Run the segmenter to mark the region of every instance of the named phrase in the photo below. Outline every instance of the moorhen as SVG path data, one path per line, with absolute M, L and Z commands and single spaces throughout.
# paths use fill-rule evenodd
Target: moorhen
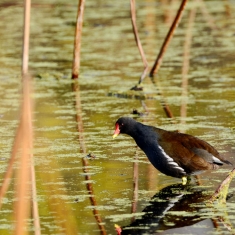
M 168 131 L 151 126 L 145 125 L 128 117 L 120 117 L 115 124 L 115 131 L 113 137 L 114 138 L 121 133 L 128 134 L 135 140 L 137 145 L 144 151 L 150 161 L 156 169 L 165 174 L 173 177 L 182 178 L 182 183 L 187 184 L 187 177 L 191 175 L 196 175 L 201 173 L 206 170 L 215 170 L 225 163 L 232 165 L 230 162 L 220 155 L 216 149 L 206 142 L 196 137 L 186 134 L 180 133 L 176 131 Z

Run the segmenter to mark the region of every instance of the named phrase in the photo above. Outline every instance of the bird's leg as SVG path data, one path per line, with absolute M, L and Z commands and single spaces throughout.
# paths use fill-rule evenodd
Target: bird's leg
M 182 185 L 186 185 L 187 183 L 187 176 L 183 176 L 182 179 Z
M 185 185 L 191 181 L 191 177 L 189 176 L 183 176 L 182 179 L 182 185 Z

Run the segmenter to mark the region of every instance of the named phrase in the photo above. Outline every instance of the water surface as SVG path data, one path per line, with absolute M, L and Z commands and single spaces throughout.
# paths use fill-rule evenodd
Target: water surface
M 207 172 L 200 177 L 200 187 L 194 179 L 188 187 L 182 188 L 180 179 L 171 178 L 160 173 L 150 165 L 143 152 L 138 149 L 131 138 L 123 135 L 113 141 L 112 136 L 115 121 L 122 116 L 131 116 L 134 108 L 145 115 L 139 117 L 135 116 L 139 121 L 170 130 L 180 130 L 200 137 L 212 144 L 233 163 L 234 153 L 234 135 L 235 87 L 234 72 L 235 30 L 234 1 L 205 1 L 209 16 L 204 14 L 201 6 L 197 7 L 195 18 L 192 29 L 192 39 L 189 51 L 189 69 L 187 74 L 182 75 L 182 68 L 184 61 L 185 36 L 188 29 L 190 9 L 195 9 L 197 3 L 193 2 L 188 4 L 178 29 L 165 55 L 158 75 L 154 78 L 155 84 L 147 77 L 144 81 L 144 91 L 129 93 L 130 88 L 137 84 L 143 69 L 141 60 L 132 31 L 128 1 L 86 1 L 84 24 L 82 39 L 81 66 L 78 95 L 81 102 L 80 112 L 75 107 L 75 94 L 72 90 L 71 72 L 73 43 L 77 1 L 49 1 L 32 2 L 30 53 L 30 69 L 34 76 L 34 153 L 40 218 L 42 234 L 101 234 L 100 229 L 93 214 L 93 209 L 97 209 L 107 234 L 115 234 L 114 224 L 133 229 L 132 234 L 169 234 L 173 233 L 190 234 L 217 234 L 220 230 L 224 234 L 232 234 L 223 224 L 234 226 L 234 206 L 235 200 L 232 196 L 223 209 L 216 205 L 209 209 L 204 203 L 232 168 L 224 167 L 215 172 Z M 8 5 L 3 1 L 0 6 L 2 20 L 0 24 L 1 38 L 0 62 L 1 66 L 0 79 L 0 88 L 1 106 L 0 110 L 1 152 L 1 178 L 3 177 L 19 118 L 20 96 L 20 81 L 23 10 L 20 0 Z M 177 6 L 154 1 L 137 1 L 136 5 L 140 38 L 150 66 L 151 67 L 158 53 L 163 40 L 169 28 L 172 17 L 176 13 Z M 0 217 L 0 234 L 12 234 L 14 191 L 14 180 L 5 200 Z M 91 206 L 81 159 L 90 153 L 95 157 L 87 157 L 90 180 L 92 184 L 97 205 Z M 133 198 L 133 168 L 138 162 L 138 197 L 135 214 L 131 214 Z M 161 104 L 163 100 L 168 104 L 174 116 L 174 124 L 165 114 Z M 83 121 L 83 132 L 79 133 L 77 129 L 77 114 Z M 81 151 L 81 143 L 78 138 L 82 135 L 86 152 Z M 235 184 L 232 182 L 229 193 L 233 193 Z M 219 215 L 225 222 L 217 220 Z

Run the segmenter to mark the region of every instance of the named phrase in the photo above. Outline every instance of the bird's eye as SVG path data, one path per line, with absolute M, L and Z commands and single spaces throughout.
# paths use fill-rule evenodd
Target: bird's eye
M 119 125 L 119 129 L 121 129 L 124 125 L 125 124 L 121 123 Z

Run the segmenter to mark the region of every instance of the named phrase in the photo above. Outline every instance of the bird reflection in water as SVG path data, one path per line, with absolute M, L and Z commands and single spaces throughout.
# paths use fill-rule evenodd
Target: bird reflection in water
M 205 188 L 191 185 L 173 184 L 175 185 L 168 186 L 164 188 L 159 192 L 153 196 L 148 205 L 143 211 L 144 215 L 137 219 L 129 225 L 122 228 L 122 235 L 131 234 L 139 235 L 143 234 L 205 234 L 210 231 L 211 233 L 216 227 L 216 221 L 211 216 L 214 212 L 212 206 L 211 208 L 206 206 L 206 202 L 210 195 Z

